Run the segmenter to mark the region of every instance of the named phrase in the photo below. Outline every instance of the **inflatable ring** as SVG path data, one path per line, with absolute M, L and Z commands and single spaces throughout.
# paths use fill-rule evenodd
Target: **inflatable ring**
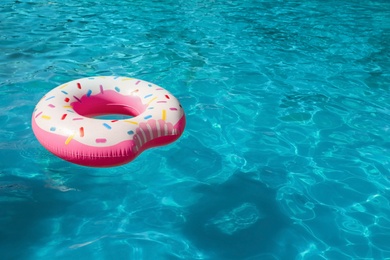
M 55 155 L 67 161 L 86 166 L 103 167 L 116 166 L 130 162 L 146 149 L 171 143 L 178 139 L 184 130 L 185 124 L 185 116 L 182 107 L 177 99 L 165 89 L 151 83 L 137 79 L 122 77 L 91 77 L 71 81 L 55 88 L 49 92 L 38 102 L 32 116 L 32 129 L 39 142 L 49 151 Z M 113 114 L 127 115 L 126 119 L 111 120 L 94 118 L 95 116 Z

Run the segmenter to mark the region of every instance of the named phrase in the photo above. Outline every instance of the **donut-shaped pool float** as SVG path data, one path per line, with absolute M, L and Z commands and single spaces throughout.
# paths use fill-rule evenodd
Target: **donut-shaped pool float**
M 64 84 L 55 88 L 49 92 L 38 102 L 32 116 L 32 129 L 39 142 L 49 151 L 55 155 L 67 161 L 85 166 L 100 167 L 116 166 L 130 162 L 146 149 L 171 143 L 180 137 L 185 127 L 185 115 L 182 107 L 177 99 L 168 91 L 154 84 L 134 78 L 103 76 L 78 79 Z M 126 115 L 126 119 L 97 119 L 96 116 L 112 114 Z

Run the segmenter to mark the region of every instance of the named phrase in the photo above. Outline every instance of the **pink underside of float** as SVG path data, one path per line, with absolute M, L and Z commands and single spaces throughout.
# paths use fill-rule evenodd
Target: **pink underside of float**
M 143 151 L 149 148 L 168 144 L 173 142 L 179 138 L 185 127 L 185 117 L 184 115 L 174 127 L 178 134 L 159 137 L 149 141 L 142 145 L 136 153 L 134 148 L 135 144 L 133 140 L 124 141 L 112 146 L 102 147 L 89 146 L 81 143 L 75 140 L 71 140 L 67 145 L 65 143 L 68 137 L 59 135 L 43 130 L 36 124 L 34 115 L 32 119 L 32 128 L 39 142 L 49 151 L 55 155 L 67 161 L 81 165 L 95 167 L 108 167 L 121 165 L 132 161 Z

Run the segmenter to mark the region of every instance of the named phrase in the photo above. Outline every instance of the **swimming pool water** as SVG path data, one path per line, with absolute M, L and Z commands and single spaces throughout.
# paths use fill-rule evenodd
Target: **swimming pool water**
M 381 259 L 390 258 L 390 44 L 390 3 L 384 0 L 360 1 L 269 1 L 169 0 L 165 1 L 137 0 L 94 1 L 88 0 L 45 1 L 41 0 L 3 0 L 0 4 L 0 76 L 0 259 Z M 134 77 L 153 82 L 169 90 L 181 101 L 187 115 L 187 126 L 184 134 L 175 144 L 146 151 L 132 163 L 117 168 L 99 169 L 77 166 L 54 157 L 39 144 L 31 131 L 30 118 L 35 105 L 44 94 L 56 86 L 74 79 L 97 75 L 117 75 Z

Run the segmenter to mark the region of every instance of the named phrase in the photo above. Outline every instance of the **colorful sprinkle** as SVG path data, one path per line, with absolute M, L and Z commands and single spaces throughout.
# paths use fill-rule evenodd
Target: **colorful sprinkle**
M 148 105 L 153 102 L 153 101 L 157 99 L 157 97 L 155 97 L 149 101 L 148 104 Z
M 67 83 L 62 85 L 58 88 L 62 89 L 65 88 L 68 84 Z
M 56 107 L 52 104 L 47 105 L 51 108 L 55 108 Z
M 152 84 L 148 84 L 148 87 L 152 87 L 153 85 Z
M 167 103 L 167 101 L 159 101 L 156 103 Z
M 78 90 L 79 89 L 81 89 L 82 88 L 80 83 L 77 83 Z
M 152 118 L 152 115 L 148 115 L 144 117 L 144 119 L 148 119 Z
M 171 98 L 167 95 L 164 96 L 168 99 L 169 99 Z
M 87 95 L 88 98 L 92 93 L 92 90 L 89 89 L 86 95 Z
M 69 102 L 71 100 L 69 98 L 65 98 L 64 100 L 65 102 Z
M 102 95 L 104 93 L 103 86 L 104 85 L 100 85 L 100 91 Z
M 120 92 L 120 88 L 116 86 L 115 89 L 117 92 Z
M 67 139 L 66 138 L 65 145 L 68 145 L 73 138 L 74 136 L 74 134 L 70 135 Z
M 146 98 L 153 96 L 153 94 L 149 94 L 145 96 L 143 97 Z
M 35 118 L 39 117 L 43 112 L 38 112 L 40 113 L 36 114 Z
M 72 108 L 72 106 L 68 105 L 66 106 L 62 106 L 65 108 Z
M 136 85 L 138 85 L 141 81 L 138 80 L 135 84 Z
M 178 109 L 173 107 L 171 108 L 170 109 L 170 110 L 175 111 L 179 110 Z
M 102 123 L 104 124 L 102 125 L 108 129 L 111 129 L 112 127 L 106 123 Z
M 44 100 L 47 101 L 51 99 L 55 98 L 55 96 L 52 96 Z
M 80 137 L 84 137 L 84 128 L 82 127 L 79 128 L 79 133 Z
M 166 110 L 162 110 L 162 120 L 164 120 L 165 122 L 166 118 Z
M 127 132 L 129 135 L 133 135 L 134 133 L 135 132 L 131 130 Z
M 66 118 L 67 114 L 63 114 L 61 118 L 61 120 L 64 120 Z
M 126 122 L 132 124 L 138 125 L 138 122 L 133 121 L 129 120 L 125 120 L 122 122 Z
M 84 118 L 73 118 L 74 121 L 79 120 L 84 120 Z
M 56 127 L 52 127 L 51 126 L 50 131 L 56 131 Z
M 73 113 L 75 112 L 72 110 L 67 110 L 68 112 Z
M 112 123 L 119 121 L 117 120 L 111 120 L 111 122 L 114 122 Z
M 47 120 L 51 120 L 51 117 L 46 115 L 42 115 L 42 118 Z
M 67 95 L 69 93 L 65 91 L 60 91 L 63 93 Z
M 106 143 L 107 139 L 103 138 L 99 138 L 95 140 L 97 144 L 98 143 Z

